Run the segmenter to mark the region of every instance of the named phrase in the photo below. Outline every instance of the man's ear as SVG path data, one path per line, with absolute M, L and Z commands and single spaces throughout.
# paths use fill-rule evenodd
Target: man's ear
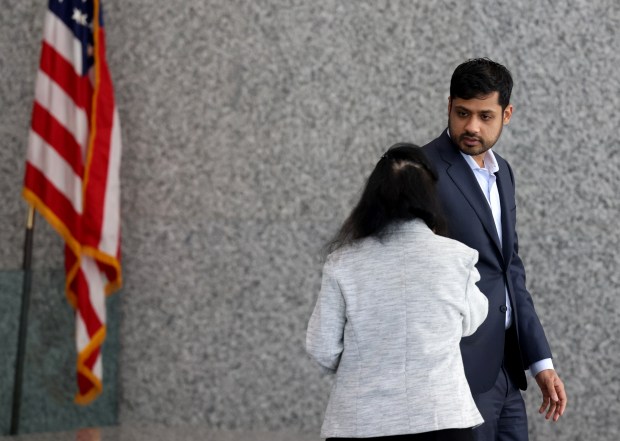
M 449 95 L 448 100 L 448 116 L 450 115 L 452 103 L 451 97 Z
M 510 104 L 504 109 L 503 114 L 503 125 L 507 125 L 509 122 L 512 116 L 513 110 L 513 106 Z

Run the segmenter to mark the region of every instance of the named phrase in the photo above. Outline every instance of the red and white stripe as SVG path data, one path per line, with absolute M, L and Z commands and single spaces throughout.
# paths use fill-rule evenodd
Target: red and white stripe
M 76 329 L 78 385 L 77 403 L 87 404 L 102 392 L 102 369 L 101 346 L 105 337 L 105 297 L 121 285 L 120 252 L 120 184 L 119 179 L 121 151 L 120 123 L 114 101 L 111 79 L 105 59 L 104 29 L 97 25 L 99 6 L 95 0 L 95 14 L 93 22 L 95 46 L 95 63 L 88 76 L 82 74 L 82 46 L 60 18 L 48 10 L 45 20 L 41 59 L 36 85 L 31 128 L 28 145 L 24 192 L 24 196 L 56 229 L 63 237 L 66 243 L 67 297 L 76 309 Z

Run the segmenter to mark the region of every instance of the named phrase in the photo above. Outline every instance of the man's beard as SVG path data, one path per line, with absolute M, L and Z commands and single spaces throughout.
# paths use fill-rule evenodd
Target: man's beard
M 465 133 L 461 135 L 460 134 L 457 144 L 462 152 L 466 154 L 472 156 L 477 156 L 482 154 L 489 150 L 494 144 L 488 145 L 485 140 L 477 136 Z M 477 140 L 479 144 L 473 147 L 470 147 L 465 144 L 466 139 L 472 140 L 473 139 Z
M 469 156 L 477 156 L 485 153 L 494 146 L 500 137 L 503 129 L 503 124 L 500 128 L 499 132 L 495 138 L 490 141 L 484 139 L 471 133 L 465 132 L 459 135 L 457 139 L 454 139 L 454 132 L 450 126 L 450 120 L 448 124 L 452 139 L 454 144 L 456 144 L 460 151 Z M 469 147 L 465 142 L 466 139 L 473 139 L 477 140 L 479 144 L 473 147 Z

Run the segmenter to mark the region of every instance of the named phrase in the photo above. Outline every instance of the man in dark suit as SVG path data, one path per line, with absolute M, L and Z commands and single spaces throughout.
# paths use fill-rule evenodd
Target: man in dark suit
M 525 390 L 527 386 L 524 370 L 529 369 L 541 389 L 543 398 L 539 411 L 556 422 L 563 413 L 566 405 L 566 396 L 562 382 L 554 369 L 549 346 L 525 282 L 525 270 L 518 253 L 514 176 L 509 164 L 492 150 L 512 115 L 513 109 L 510 100 L 512 81 L 510 73 L 504 66 L 487 59 L 473 59 L 458 66 L 451 79 L 448 107 L 449 114 L 448 129 L 423 148 L 438 172 L 438 192 L 448 224 L 448 235 L 479 251 L 478 269 L 481 275 L 478 287 L 489 299 L 489 313 L 487 319 L 474 335 L 463 339 L 461 347 L 465 370 L 474 399 L 486 423 L 474 430 L 477 439 L 486 441 L 505 440 L 527 441 L 528 437 L 527 419 L 524 403 L 519 389 Z

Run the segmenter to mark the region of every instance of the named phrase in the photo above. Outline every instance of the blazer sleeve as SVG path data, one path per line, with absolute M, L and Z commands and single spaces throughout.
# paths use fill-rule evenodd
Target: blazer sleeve
M 523 360 L 526 370 L 531 364 L 548 358 L 552 358 L 552 354 L 543 328 L 535 309 L 533 300 L 529 292 L 526 287 L 526 279 L 524 266 L 518 254 L 518 241 L 516 232 L 515 231 L 514 246 L 514 250 L 510 266 L 511 283 L 514 302 L 516 305 L 516 313 L 512 316 L 517 318 L 517 324 L 520 344 Z
M 466 284 L 465 295 L 465 312 L 463 316 L 462 331 L 462 336 L 469 336 L 473 334 L 486 318 L 488 313 L 488 299 L 479 289 L 476 284 L 480 279 L 480 275 L 475 266 L 478 259 L 478 252 L 474 251 L 473 257 L 467 266 L 469 273 Z
M 324 264 L 321 288 L 314 310 L 309 321 L 306 336 L 306 351 L 324 370 L 333 373 L 337 369 L 344 346 L 344 328 L 346 321 L 346 314 L 345 301 L 334 273 L 335 268 L 333 262 L 329 260 Z
M 511 213 L 510 220 L 514 225 L 513 248 L 509 269 L 510 279 L 508 282 L 509 286 L 509 290 L 512 295 L 513 301 L 513 305 L 516 309 L 513 314 L 513 318 L 517 321 L 520 349 L 523 360 L 526 369 L 532 364 L 544 359 L 552 358 L 552 354 L 540 320 L 535 309 L 533 300 L 526 286 L 526 274 L 524 266 L 519 254 L 519 250 L 518 237 L 516 229 L 516 209 Z M 514 188 L 515 183 L 513 173 L 510 165 L 506 163 L 509 171 L 511 180 Z

